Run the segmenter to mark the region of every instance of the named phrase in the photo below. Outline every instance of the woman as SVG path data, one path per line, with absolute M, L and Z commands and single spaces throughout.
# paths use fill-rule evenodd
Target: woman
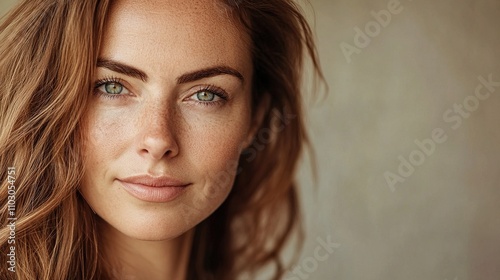
M 4 265 L 13 258 L 2 253 L 2 279 L 234 279 L 253 275 L 266 266 L 274 264 L 273 279 L 278 279 L 285 271 L 279 254 L 295 230 L 299 229 L 297 197 L 293 177 L 302 147 L 306 139 L 302 117 L 300 87 L 303 50 L 307 51 L 318 74 L 319 68 L 310 28 L 292 0 L 256 1 L 245 0 L 207 1 L 105 1 L 26 0 L 21 2 L 3 20 L 0 26 L 0 123 L 2 128 L 0 142 L 2 182 L 15 179 L 15 195 L 5 187 L 1 189 L 1 246 L 4 253 L 15 247 L 14 268 Z M 15 221 L 15 231 L 8 227 L 9 221 Z M 10 170 L 15 170 L 15 176 L 7 177 Z

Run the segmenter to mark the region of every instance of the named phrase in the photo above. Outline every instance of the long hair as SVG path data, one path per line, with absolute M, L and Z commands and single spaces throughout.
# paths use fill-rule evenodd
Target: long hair
M 65 0 L 28 0 L 20 3 L 0 21 L 0 173 L 2 185 L 0 189 L 0 247 L 2 252 L 10 252 L 10 246 L 15 246 L 16 273 L 8 272 L 8 255 L 4 253 L 0 257 L 0 274 L 3 279 L 108 279 L 110 274 L 101 258 L 96 218 L 77 190 L 81 183 L 84 161 L 81 150 L 83 135 L 79 125 L 86 108 L 110 0 L 69 1 Z M 304 54 L 309 54 L 315 71 L 321 75 L 311 30 L 296 4 L 291 0 L 258 1 L 254 0 L 224 0 L 221 5 L 251 37 L 254 71 L 252 109 L 265 106 L 261 124 L 253 143 L 242 154 L 238 163 L 238 174 L 229 197 L 216 212 L 197 226 L 188 267 L 188 279 L 236 279 L 244 275 L 251 275 L 267 265 L 275 264 L 273 279 L 278 279 L 285 270 L 280 254 L 295 230 L 300 233 L 300 217 L 294 176 L 303 146 L 307 141 L 301 105 L 301 82 Z M 10 181 L 14 180 L 15 194 L 8 187 Z M 12 220 L 16 229 L 7 226 Z
M 4 18 L 0 26 L 0 159 L 2 187 L 0 191 L 0 242 L 2 252 L 8 252 L 11 246 L 15 246 L 16 272 L 7 271 L 7 264 L 0 267 L 2 279 L 41 279 L 45 280 L 62 279 L 99 279 L 99 265 L 94 261 L 97 257 L 96 233 L 93 228 L 91 215 L 77 195 L 77 190 L 82 176 L 83 164 L 80 150 L 82 146 L 78 125 L 85 109 L 94 69 L 108 1 L 89 0 L 85 1 L 31 0 L 23 1 Z M 11 232 L 6 226 L 9 217 L 7 195 L 7 167 L 15 167 L 15 183 L 15 244 L 8 244 L 7 238 Z M 6 264 L 6 254 L 1 254 L 1 262 Z

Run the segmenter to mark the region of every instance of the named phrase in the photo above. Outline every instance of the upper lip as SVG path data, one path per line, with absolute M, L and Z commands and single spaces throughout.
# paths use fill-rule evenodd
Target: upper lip
M 153 187 L 181 187 L 189 184 L 180 180 L 166 176 L 161 176 L 141 175 L 136 175 L 138 176 L 133 176 L 125 178 L 119 179 L 117 180 L 128 183 L 137 184 Z

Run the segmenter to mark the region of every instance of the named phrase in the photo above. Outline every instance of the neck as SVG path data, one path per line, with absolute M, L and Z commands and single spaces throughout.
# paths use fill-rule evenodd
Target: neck
M 119 279 L 139 280 L 140 279 L 149 279 L 153 280 L 160 279 L 185 280 L 187 277 L 187 271 L 190 251 L 193 239 L 193 230 L 171 240 L 153 241 L 147 241 L 135 239 L 127 236 L 112 227 L 101 220 L 100 228 L 101 238 L 103 246 L 103 256 L 105 261 L 111 269 L 108 270 L 112 277 Z

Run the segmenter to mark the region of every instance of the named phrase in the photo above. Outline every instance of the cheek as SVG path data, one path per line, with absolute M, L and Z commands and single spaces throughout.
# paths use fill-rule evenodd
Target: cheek
M 202 215 L 206 216 L 220 206 L 227 197 L 232 187 L 236 175 L 239 157 L 242 150 L 243 142 L 247 137 L 249 128 L 250 119 L 249 114 L 245 114 L 240 112 L 240 114 L 232 115 L 232 118 L 226 118 L 213 120 L 202 125 L 191 125 L 192 130 L 187 139 L 184 148 L 185 154 L 192 170 L 197 177 L 199 183 L 190 200 L 184 202 L 182 212 L 188 214 L 184 216 L 185 221 L 195 220 L 197 215 Z
M 85 193 L 100 191 L 99 188 L 106 185 L 108 178 L 108 172 L 114 161 L 123 153 L 125 148 L 128 144 L 126 138 L 127 128 L 123 122 L 118 121 L 116 117 L 104 112 L 98 110 L 89 112 L 83 122 L 84 139 L 83 154 L 85 162 L 85 167 L 82 187 L 82 191 Z
M 235 176 L 236 169 L 242 146 L 242 142 L 245 136 L 242 132 L 236 130 L 231 132 L 217 131 L 209 131 L 205 133 L 205 139 L 213 139 L 202 149 L 198 150 L 199 154 L 197 158 L 201 161 L 199 165 L 202 170 L 199 174 L 203 174 L 205 185 L 204 194 L 214 193 L 218 190 L 226 194 L 230 189 Z
M 183 147 L 186 153 L 190 154 L 191 161 L 197 162 L 199 167 L 204 169 L 202 174 L 209 175 L 226 169 L 226 165 L 238 160 L 245 141 L 248 137 L 250 122 L 250 115 L 249 110 L 244 105 L 227 114 L 223 114 L 219 117 L 210 119 L 205 122 L 201 121 L 201 118 L 195 117 L 191 123 L 190 121 L 187 125 L 190 129 L 184 140 L 185 146 Z
M 117 118 L 113 113 L 94 112 L 93 113 L 89 113 L 85 121 L 85 142 L 84 155 L 94 164 L 102 164 L 114 158 L 116 159 L 119 154 L 123 153 L 124 144 L 126 144 L 127 134 L 130 129 L 126 128 L 127 121 L 119 120 Z M 92 163 L 87 165 L 92 166 Z
M 184 110 L 181 111 L 184 121 L 185 135 L 183 135 L 183 143 L 179 143 L 183 146 L 185 152 L 191 153 L 193 158 L 197 158 L 207 162 L 206 165 L 211 165 L 213 169 L 230 160 L 237 160 L 243 148 L 244 142 L 247 140 L 250 128 L 251 119 L 251 115 L 249 103 L 249 98 L 240 98 L 234 103 L 213 112 L 204 112 Z

